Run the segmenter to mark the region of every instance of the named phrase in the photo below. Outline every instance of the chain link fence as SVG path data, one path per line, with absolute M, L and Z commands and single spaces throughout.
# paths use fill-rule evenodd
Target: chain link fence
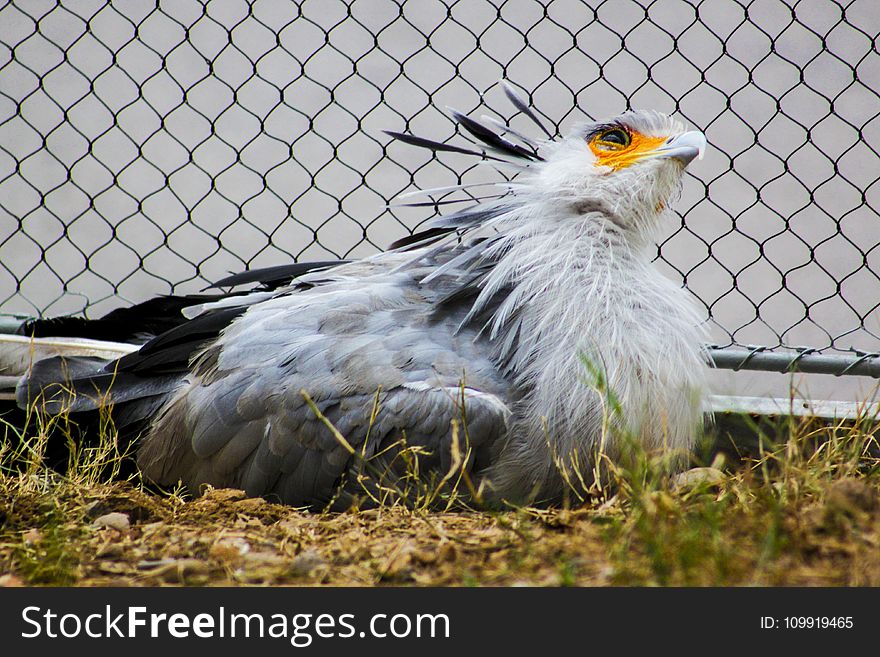
M 880 13 L 875 0 L 776 0 L 684 2 L 680 0 L 417 0 L 197 1 L 17 0 L 0 8 L 0 312 L 50 315 L 83 312 L 96 317 L 118 305 L 162 293 L 195 291 L 233 271 L 303 259 L 367 256 L 416 228 L 434 209 L 386 207 L 402 191 L 480 179 L 487 174 L 453 154 L 434 155 L 388 142 L 381 129 L 408 130 L 438 139 L 456 139 L 445 108 L 492 113 L 527 131 L 533 128 L 505 102 L 498 81 L 505 78 L 528 93 L 535 110 L 563 133 L 579 119 L 609 117 L 629 107 L 653 108 L 678 115 L 706 133 L 711 150 L 691 168 L 678 209 L 682 222 L 670 228 L 658 251 L 661 270 L 685 284 L 703 303 L 714 341 L 726 349 L 752 344 L 749 353 L 796 347 L 803 353 L 870 355 L 878 349 L 880 289 L 880 94 Z

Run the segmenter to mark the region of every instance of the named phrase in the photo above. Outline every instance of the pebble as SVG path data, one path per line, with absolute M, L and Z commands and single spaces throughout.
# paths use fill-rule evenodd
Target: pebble
M 675 477 L 675 485 L 683 487 L 692 487 L 703 484 L 706 485 L 718 485 L 724 481 L 725 477 L 724 473 L 716 468 L 710 467 L 697 467 L 682 472 Z
M 200 499 L 200 501 L 212 501 L 231 502 L 246 499 L 247 495 L 245 491 L 239 489 L 225 488 L 216 489 L 212 488 L 208 488 Z
M 111 512 L 95 519 L 92 524 L 95 527 L 107 527 L 122 532 L 127 531 L 130 527 L 130 521 L 127 514 L 116 512 Z
M 0 576 L 0 587 L 22 587 L 26 585 L 24 581 L 16 575 L 12 574 L 5 574 Z

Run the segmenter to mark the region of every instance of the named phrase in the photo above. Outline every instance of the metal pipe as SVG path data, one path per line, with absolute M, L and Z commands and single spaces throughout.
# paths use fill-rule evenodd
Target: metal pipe
M 868 376 L 880 379 L 880 353 L 856 353 L 852 355 L 838 354 L 833 355 L 814 353 L 810 350 L 795 352 L 778 352 L 766 351 L 759 347 L 752 349 L 709 347 L 709 355 L 716 367 L 737 371 L 742 370 L 757 370 L 784 373 L 793 372 L 827 374 L 836 376 L 849 375 Z
M 722 347 L 710 345 L 707 349 L 714 366 L 721 369 L 765 371 L 784 373 L 793 372 L 827 374 L 836 376 L 853 375 L 880 378 L 880 353 L 861 353 L 828 355 L 819 353 L 811 349 L 802 349 L 795 352 L 776 352 L 763 347 L 744 348 L 740 347 Z M 0 315 L 0 334 L 14 334 L 27 317 L 23 315 Z

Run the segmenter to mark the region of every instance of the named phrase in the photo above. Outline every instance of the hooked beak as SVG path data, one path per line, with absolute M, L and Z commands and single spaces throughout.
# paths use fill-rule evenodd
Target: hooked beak
M 685 167 L 695 158 L 702 159 L 707 145 L 706 139 L 703 133 L 695 130 L 687 132 L 676 137 L 670 138 L 664 145 L 657 148 L 654 152 L 656 157 L 671 158 L 679 160 Z

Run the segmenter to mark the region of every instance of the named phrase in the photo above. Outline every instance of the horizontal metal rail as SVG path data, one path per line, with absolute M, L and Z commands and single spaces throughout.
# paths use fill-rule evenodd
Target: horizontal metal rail
M 785 352 L 775 351 L 768 347 L 756 346 L 745 347 L 735 346 L 723 347 L 710 344 L 707 348 L 711 360 L 715 367 L 722 369 L 765 371 L 783 373 L 798 372 L 805 373 L 828 374 L 836 376 L 854 375 L 880 378 L 880 353 L 869 353 L 854 351 L 850 354 L 824 354 L 815 349 L 805 348 Z M 28 317 L 21 315 L 0 315 L 0 334 L 14 334 Z
M 766 371 L 782 373 L 797 372 L 804 373 L 827 374 L 836 376 L 853 375 L 880 378 L 880 353 L 867 353 L 855 351 L 851 354 L 822 354 L 813 349 L 801 349 L 794 352 L 782 352 L 772 351 L 765 347 L 756 347 L 746 348 L 709 346 L 709 355 L 716 367 L 735 371 L 746 370 Z

